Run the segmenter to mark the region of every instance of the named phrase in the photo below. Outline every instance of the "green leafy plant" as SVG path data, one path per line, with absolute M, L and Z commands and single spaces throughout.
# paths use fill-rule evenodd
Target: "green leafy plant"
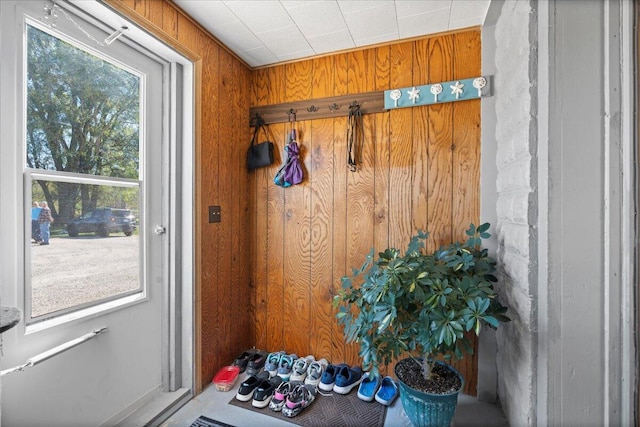
M 482 246 L 482 240 L 489 237 L 489 223 L 476 227 L 472 223 L 466 232 L 468 239 L 463 243 L 450 243 L 429 254 L 424 253 L 427 233 L 420 231 L 412 238 L 404 255 L 394 248 L 388 248 L 374 260 L 373 250 L 367 257 L 362 267 L 353 271 L 352 275 L 343 277 L 341 290 L 334 298 L 334 306 L 339 308 L 336 315 L 340 324 L 344 325 L 344 334 L 347 342 L 357 342 L 360 347 L 359 354 L 363 359 L 363 366 L 375 375 L 379 374 L 379 367 L 406 355 L 422 361 L 422 371 L 426 379 L 430 379 L 432 366 L 436 359 L 462 358 L 465 354 L 474 352 L 466 332 L 472 331 L 478 336 L 484 323 L 494 328 L 510 319 L 506 316 L 507 308 L 497 301 L 493 285 L 497 280 L 494 274 L 496 262 Z

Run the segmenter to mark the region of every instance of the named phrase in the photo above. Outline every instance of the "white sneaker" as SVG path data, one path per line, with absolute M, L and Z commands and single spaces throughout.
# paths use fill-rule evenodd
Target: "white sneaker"
M 304 381 L 306 385 L 307 384 L 312 385 L 317 387 L 321 380 L 322 374 L 328 365 L 328 360 L 324 358 L 317 361 L 311 363 L 308 368 L 306 377 Z
M 291 375 L 289 381 L 294 382 L 301 382 L 305 381 L 307 375 L 307 371 L 311 363 L 315 362 L 315 358 L 312 354 L 302 358 L 297 359 L 294 363 L 292 369 Z

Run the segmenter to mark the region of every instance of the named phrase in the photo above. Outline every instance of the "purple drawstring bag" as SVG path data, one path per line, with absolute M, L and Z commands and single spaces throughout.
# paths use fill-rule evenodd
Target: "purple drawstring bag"
M 299 160 L 299 147 L 296 141 L 296 133 L 295 129 L 292 129 L 289 138 L 289 142 L 285 147 L 286 157 L 285 161 L 274 177 L 274 184 L 285 187 L 301 183 L 303 179 L 303 172 Z

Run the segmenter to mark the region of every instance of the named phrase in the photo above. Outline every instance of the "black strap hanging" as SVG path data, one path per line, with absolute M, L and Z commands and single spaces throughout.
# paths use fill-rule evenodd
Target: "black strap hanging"
M 350 171 L 355 172 L 357 171 L 358 163 L 362 164 L 362 155 L 364 140 L 364 131 L 362 113 L 360 106 L 356 101 L 349 106 L 349 110 L 347 132 L 348 164 Z

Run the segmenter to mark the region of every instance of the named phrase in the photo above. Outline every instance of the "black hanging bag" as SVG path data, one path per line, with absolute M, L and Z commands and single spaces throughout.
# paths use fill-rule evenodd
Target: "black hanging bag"
M 274 157 L 273 152 L 274 148 L 274 144 L 267 140 L 260 143 L 256 143 L 260 129 L 264 130 L 265 138 L 268 138 L 267 130 L 264 125 L 264 121 L 261 117 L 257 116 L 255 120 L 254 134 L 249 148 L 247 154 L 247 168 L 251 170 L 271 165 L 274 161 Z

